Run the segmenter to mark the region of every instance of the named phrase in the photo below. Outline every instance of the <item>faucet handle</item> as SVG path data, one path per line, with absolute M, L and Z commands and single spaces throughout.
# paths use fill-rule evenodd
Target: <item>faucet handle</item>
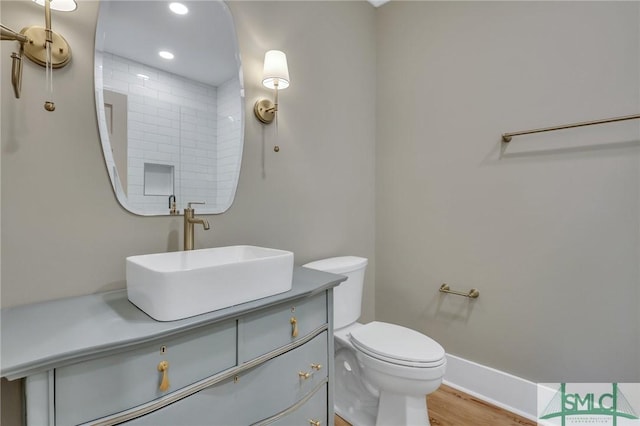
M 176 199 L 175 195 L 170 195 L 169 198 L 169 203 L 170 215 L 178 215 L 179 213 L 176 206 Z
M 192 208 L 191 206 L 194 204 L 200 204 L 202 205 L 207 204 L 203 201 L 199 201 L 201 202 L 188 202 L 187 205 L 188 203 L 188 208 Z

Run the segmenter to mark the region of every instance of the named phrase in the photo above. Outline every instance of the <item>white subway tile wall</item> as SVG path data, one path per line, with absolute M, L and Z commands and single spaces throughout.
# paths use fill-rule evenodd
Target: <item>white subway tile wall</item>
M 174 186 L 179 209 L 185 208 L 188 201 L 205 201 L 210 208 L 220 205 L 228 205 L 233 199 L 241 157 L 242 146 L 236 142 L 241 136 L 241 101 L 239 96 L 240 84 L 237 77 L 221 84 L 218 88 L 150 67 L 116 55 L 103 53 L 103 89 L 127 95 L 128 123 L 128 186 L 127 191 L 129 207 L 135 210 L 161 212 L 168 209 L 168 197 L 163 195 L 144 195 L 144 164 L 173 166 L 175 179 Z
M 233 200 L 237 183 L 242 153 L 242 143 L 237 142 L 242 140 L 242 99 L 238 94 L 241 90 L 239 79 L 234 78 L 218 86 L 217 97 L 217 121 L 217 205 L 222 206 L 229 206 Z

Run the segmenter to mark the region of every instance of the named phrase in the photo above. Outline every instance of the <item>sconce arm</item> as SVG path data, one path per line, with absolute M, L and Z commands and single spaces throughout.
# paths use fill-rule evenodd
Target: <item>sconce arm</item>
M 25 43 L 29 41 L 28 37 L 22 34 L 18 33 L 7 27 L 1 24 L 0 23 L 0 28 L 1 40 L 17 41 L 21 43 Z
M 16 32 L 9 28 L 1 24 L 0 25 L 1 40 L 14 41 L 18 41 L 20 45 L 19 52 L 13 52 L 11 56 L 12 60 L 11 82 L 13 87 L 14 93 L 16 99 L 20 98 L 22 79 L 22 57 L 24 49 L 24 44 L 30 42 L 29 37 Z
M 19 53 L 13 52 L 11 56 L 12 58 L 12 67 L 11 80 L 14 91 L 15 98 L 18 99 L 20 98 L 21 89 L 22 81 L 22 59 L 23 47 L 22 42 Z
M 45 9 L 45 34 L 46 42 L 50 44 L 54 43 L 53 42 L 53 33 L 51 23 L 51 11 L 50 0 L 46 0 L 44 1 Z
M 26 27 L 19 33 L 0 23 L 0 32 L 1 40 L 16 41 L 20 43 L 19 53 L 12 53 L 12 68 L 11 79 L 16 99 L 20 97 L 22 81 L 22 60 L 23 54 L 29 59 L 38 64 L 47 68 L 47 77 L 49 92 L 52 93 L 51 72 L 53 68 L 59 68 L 65 66 L 71 58 L 71 50 L 69 45 L 63 37 L 51 29 L 51 0 L 44 0 L 45 12 L 45 28 L 34 26 Z M 52 101 L 46 101 L 45 110 L 52 111 L 56 108 Z
M 274 90 L 275 94 L 274 98 L 274 103 L 273 110 L 276 115 L 276 119 L 277 121 L 278 102 L 278 82 L 277 79 L 274 85 Z

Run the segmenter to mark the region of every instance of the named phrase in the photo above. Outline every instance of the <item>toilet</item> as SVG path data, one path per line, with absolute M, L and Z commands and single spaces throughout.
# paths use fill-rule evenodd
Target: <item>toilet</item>
M 368 262 L 366 258 L 351 256 L 344 256 L 315 261 L 302 266 L 308 268 L 343 275 L 348 279 L 334 289 L 335 392 L 334 401 L 336 414 L 355 426 L 399 426 L 403 425 L 420 426 L 430 426 L 425 396 L 439 388 L 444 375 L 446 366 L 445 350 L 436 341 L 414 330 L 394 324 L 376 321 L 365 324 L 356 322 L 360 316 L 365 269 Z

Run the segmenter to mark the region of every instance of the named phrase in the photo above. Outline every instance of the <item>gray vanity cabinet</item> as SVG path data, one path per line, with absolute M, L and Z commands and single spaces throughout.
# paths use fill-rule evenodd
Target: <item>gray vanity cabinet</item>
M 239 320 L 239 362 L 243 363 L 256 357 L 267 353 L 277 347 L 291 343 L 301 337 L 309 334 L 328 323 L 327 310 L 327 298 L 316 296 L 274 306 L 246 316 Z
M 165 426 L 244 425 L 261 424 L 315 426 L 333 424 L 333 376 L 332 291 L 345 277 L 296 267 L 293 288 L 290 292 L 187 319 L 163 323 L 152 320 L 129 302 L 124 290 L 3 310 L 2 376 L 10 379 L 25 378 L 26 408 L 25 424 L 40 426 L 92 425 Z
M 121 424 L 129 426 L 174 426 L 233 425 L 240 425 L 248 410 L 243 409 L 242 399 L 235 391 L 234 378 L 229 378 L 219 383 L 211 386 L 186 398 L 180 400 L 163 408 Z M 245 425 L 251 424 L 246 421 Z
M 163 396 L 163 392 L 159 388 L 162 378 L 157 366 L 162 362 L 167 362 L 169 366 L 167 373 L 171 390 L 178 390 L 226 369 L 234 367 L 236 363 L 236 321 L 227 321 L 220 324 L 216 324 L 143 346 L 139 348 L 55 369 L 55 409 L 56 425 L 71 425 L 83 423 L 137 406 Z
M 309 426 L 309 421 L 325 418 L 327 414 L 327 385 L 328 379 L 325 368 L 313 373 L 307 378 L 300 377 L 298 373 L 310 369 L 310 365 L 319 360 L 326 364 L 327 332 L 325 331 L 308 342 L 251 369 L 237 374 L 221 383 L 212 385 L 192 395 L 149 414 L 126 423 L 128 425 L 143 426 L 169 426 L 236 425 L 267 424 L 298 410 L 305 400 L 314 396 L 323 400 L 323 404 L 316 404 L 305 421 L 297 424 Z
M 325 401 L 325 396 L 327 392 L 327 386 L 326 384 L 311 393 L 305 399 L 300 401 L 299 407 L 270 422 L 264 424 L 269 424 L 277 426 L 307 425 L 311 426 L 333 424 L 333 419 L 328 417 L 327 410 L 324 409 Z

